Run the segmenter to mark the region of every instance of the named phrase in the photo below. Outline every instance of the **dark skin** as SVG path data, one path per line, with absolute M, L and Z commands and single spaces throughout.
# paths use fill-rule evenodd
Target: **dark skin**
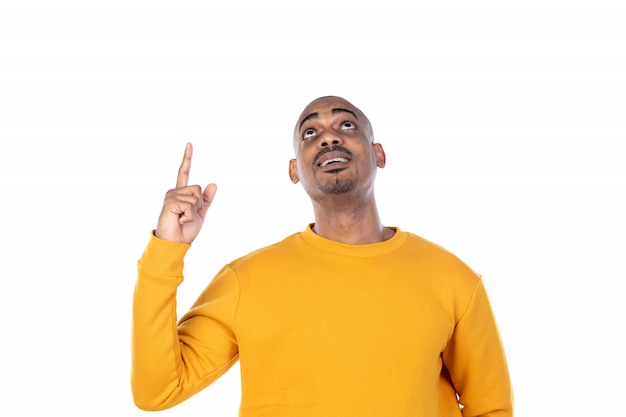
M 377 169 L 385 166 L 386 159 L 382 145 L 374 143 L 372 130 L 368 120 L 360 110 L 344 99 L 337 97 L 323 97 L 312 102 L 304 109 L 297 123 L 294 133 L 294 146 L 296 157 L 289 162 L 289 171 L 290 177 L 294 183 L 300 182 L 311 199 L 315 217 L 314 231 L 319 235 L 338 242 L 349 244 L 363 244 L 379 242 L 389 239 L 396 232 L 392 229 L 384 227 L 380 219 L 374 193 L 374 185 Z M 330 163 L 324 164 L 330 159 Z
M 315 221 L 314 231 L 320 236 L 345 244 L 364 244 L 385 241 L 394 235 L 394 230 L 383 226 L 377 208 L 374 193 L 374 185 L 377 169 L 385 167 L 385 154 L 381 144 L 374 143 L 372 129 L 365 115 L 348 101 L 339 97 L 325 97 L 314 100 L 306 107 L 298 120 L 294 134 L 295 158 L 289 161 L 289 175 L 294 184 L 300 182 L 311 199 L 314 211 Z M 179 169 L 175 188 L 167 192 L 154 235 L 161 239 L 190 244 L 199 234 L 209 207 L 218 188 L 215 184 L 209 184 L 203 189 L 197 185 L 188 186 L 188 181 L 193 151 L 192 145 L 188 143 Z
M 161 239 L 189 244 L 196 238 L 200 231 L 209 207 L 213 200 L 218 187 L 214 184 L 208 184 L 203 191 L 199 185 L 188 186 L 188 182 L 191 165 L 193 150 L 192 144 L 187 142 L 182 163 L 179 169 L 175 188 L 167 192 L 161 213 L 159 217 L 155 232 L 155 236 Z

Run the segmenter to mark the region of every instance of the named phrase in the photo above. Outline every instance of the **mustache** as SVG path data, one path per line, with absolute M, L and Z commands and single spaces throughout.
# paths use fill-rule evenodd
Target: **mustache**
M 338 151 L 342 152 L 346 154 L 352 159 L 353 155 L 351 151 L 340 145 L 334 145 L 332 146 L 323 148 L 314 158 L 313 161 L 313 165 L 316 165 L 318 160 L 325 154 L 329 152 Z

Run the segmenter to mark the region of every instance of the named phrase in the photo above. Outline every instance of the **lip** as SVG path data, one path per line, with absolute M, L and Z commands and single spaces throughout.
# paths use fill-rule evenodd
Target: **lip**
M 343 167 L 344 166 L 351 161 L 351 156 L 347 152 L 336 150 L 326 152 L 321 155 L 316 159 L 315 164 L 317 167 L 330 169 Z M 334 162 L 322 167 L 322 164 L 333 159 L 342 159 L 346 161 Z

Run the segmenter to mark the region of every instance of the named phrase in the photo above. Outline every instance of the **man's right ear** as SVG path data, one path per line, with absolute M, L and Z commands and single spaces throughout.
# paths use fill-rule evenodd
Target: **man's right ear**
M 289 162 L 289 174 L 291 181 L 293 184 L 297 184 L 299 181 L 299 179 L 297 171 L 297 166 L 296 159 L 291 159 Z

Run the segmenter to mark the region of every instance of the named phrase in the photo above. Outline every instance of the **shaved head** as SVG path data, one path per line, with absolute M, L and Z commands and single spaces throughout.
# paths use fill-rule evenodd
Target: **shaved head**
M 369 120 L 365 114 L 357 107 L 342 97 L 334 96 L 324 96 L 315 99 L 308 104 L 302 112 L 295 125 L 293 137 L 294 149 L 297 154 L 297 146 L 300 136 L 300 130 L 303 124 L 308 120 L 318 117 L 318 114 L 315 110 L 317 105 L 324 103 L 333 103 L 333 113 L 345 112 L 350 113 L 356 117 L 363 125 L 370 141 L 370 142 L 374 143 L 374 136 L 373 129 Z

